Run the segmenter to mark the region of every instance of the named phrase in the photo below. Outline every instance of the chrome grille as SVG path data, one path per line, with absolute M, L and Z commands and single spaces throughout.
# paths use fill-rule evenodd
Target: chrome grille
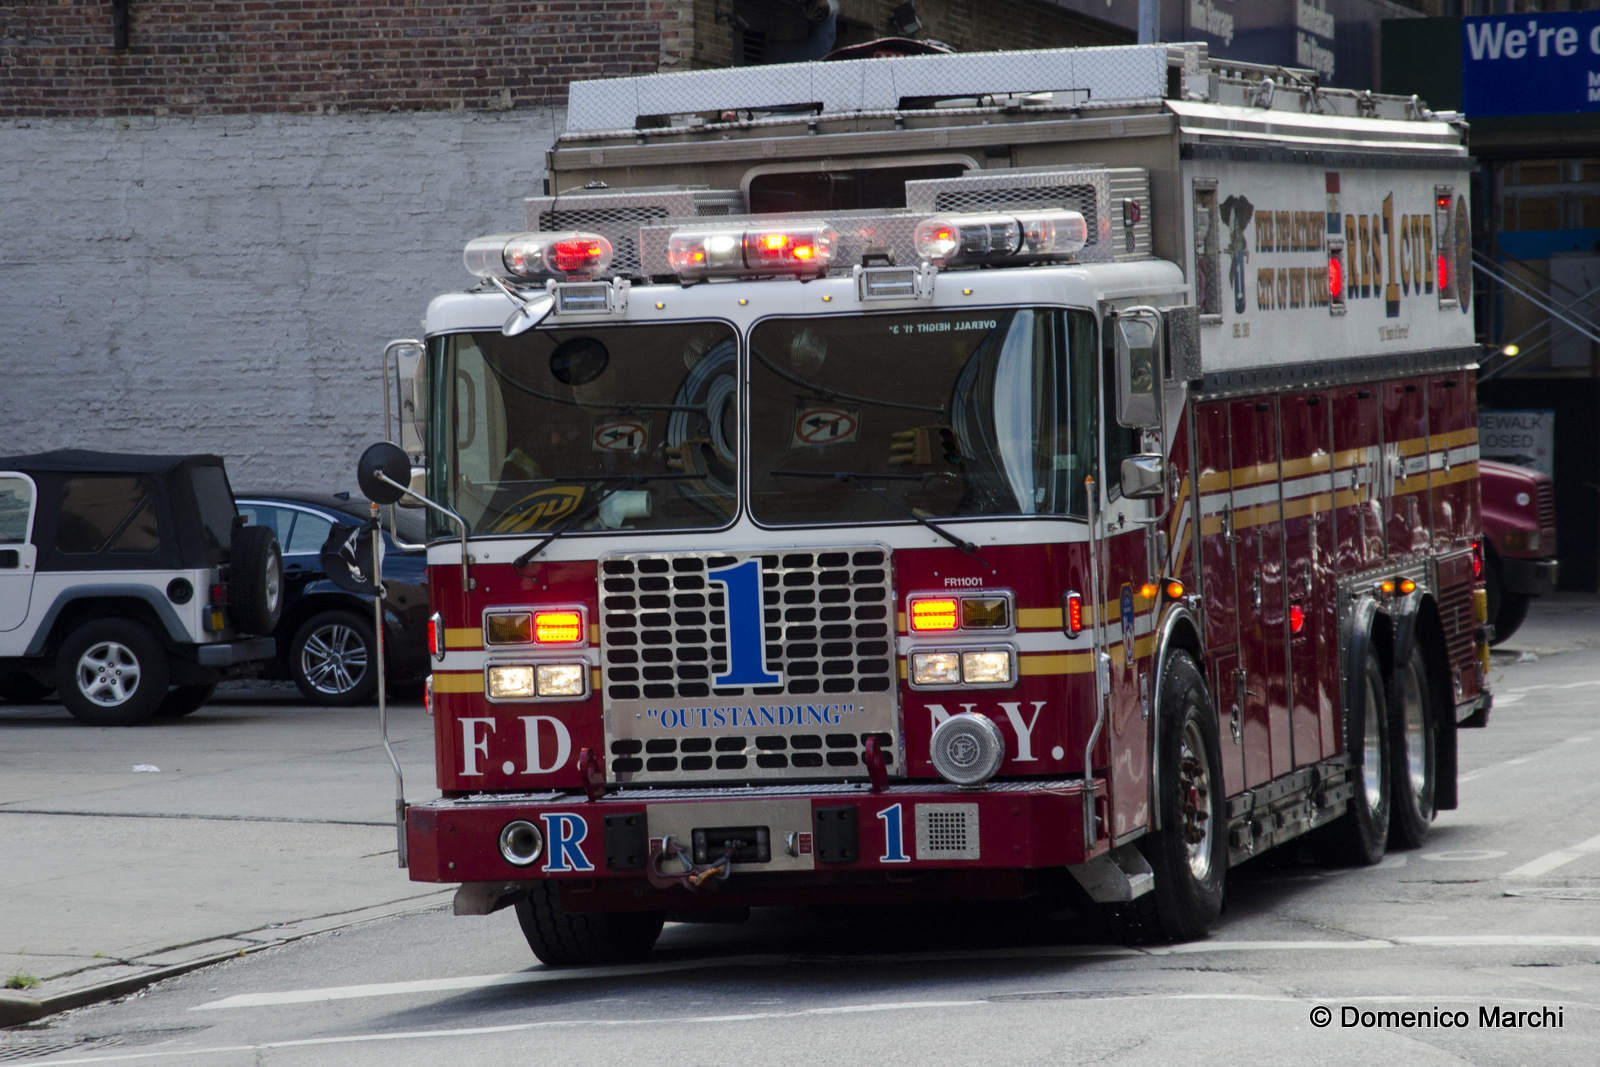
M 894 647 L 894 604 L 889 551 L 879 545 L 781 552 L 622 553 L 600 560 L 602 679 L 611 778 L 622 781 L 861 774 L 861 750 L 867 737 L 876 737 L 889 765 L 898 764 L 898 715 Z M 760 562 L 760 668 L 780 679 L 775 685 L 717 685 L 717 677 L 731 674 L 729 588 L 712 575 L 752 560 Z
M 1556 512 L 1552 482 L 1540 482 L 1537 489 L 1537 503 L 1540 529 L 1553 530 L 1556 525 Z

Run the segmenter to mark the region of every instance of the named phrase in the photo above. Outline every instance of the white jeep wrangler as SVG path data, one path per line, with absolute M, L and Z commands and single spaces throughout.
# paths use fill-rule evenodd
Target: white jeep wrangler
M 272 631 L 279 617 L 282 585 L 281 551 L 272 529 L 242 524 L 221 457 L 125 455 L 72 450 L 0 459 L 0 700 L 34 703 L 55 690 L 72 715 L 95 726 L 133 725 L 152 718 L 181 716 L 202 707 L 222 678 L 249 673 L 276 654 Z

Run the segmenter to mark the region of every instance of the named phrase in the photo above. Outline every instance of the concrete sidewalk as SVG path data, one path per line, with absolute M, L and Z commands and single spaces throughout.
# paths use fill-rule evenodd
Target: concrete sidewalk
M 225 692 L 192 716 L 126 730 L 82 726 L 55 703 L 32 707 L 0 705 L 0 984 L 41 983 L 19 992 L 53 1011 L 113 995 L 198 965 L 346 925 L 443 904 L 454 889 L 410 882 L 396 863 L 392 773 L 378 738 L 376 708 L 328 709 L 306 706 L 292 689 L 254 685 Z M 432 723 L 418 703 L 391 707 L 390 735 L 403 765 L 410 799 L 433 798 Z M 20 1020 L 31 1009 L 14 994 L 0 1001 L 0 1025 Z

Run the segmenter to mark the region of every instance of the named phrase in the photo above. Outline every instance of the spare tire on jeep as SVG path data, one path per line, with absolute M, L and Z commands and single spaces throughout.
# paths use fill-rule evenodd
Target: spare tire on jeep
M 282 605 L 282 553 L 274 531 L 267 526 L 241 525 L 233 530 L 229 585 L 230 612 L 234 629 L 244 634 L 270 635 L 278 623 Z

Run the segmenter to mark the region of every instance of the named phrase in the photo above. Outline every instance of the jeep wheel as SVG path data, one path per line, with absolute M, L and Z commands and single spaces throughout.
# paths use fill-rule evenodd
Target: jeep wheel
M 350 706 L 370 701 L 376 689 L 377 648 L 371 623 L 354 614 L 342 611 L 325 611 L 311 617 L 297 629 L 289 650 L 289 665 L 291 677 L 309 702 L 326 706 Z
M 37 704 L 54 691 L 53 687 L 24 672 L 0 672 L 0 701 L 21 704 Z
M 281 549 L 272 528 L 246 525 L 235 529 L 232 541 L 230 572 L 230 611 L 233 627 L 242 633 L 262 635 L 270 634 L 278 623 L 282 606 L 283 572 Z
M 169 691 L 158 706 L 154 714 L 154 718 L 169 719 L 185 716 L 198 710 L 208 702 L 217 688 L 216 683 L 179 686 Z
M 141 625 L 131 620 L 112 618 L 85 623 L 69 635 L 57 654 L 57 687 L 64 705 L 75 718 L 95 726 L 132 726 L 151 718 L 168 691 L 169 663 L 159 641 Z

